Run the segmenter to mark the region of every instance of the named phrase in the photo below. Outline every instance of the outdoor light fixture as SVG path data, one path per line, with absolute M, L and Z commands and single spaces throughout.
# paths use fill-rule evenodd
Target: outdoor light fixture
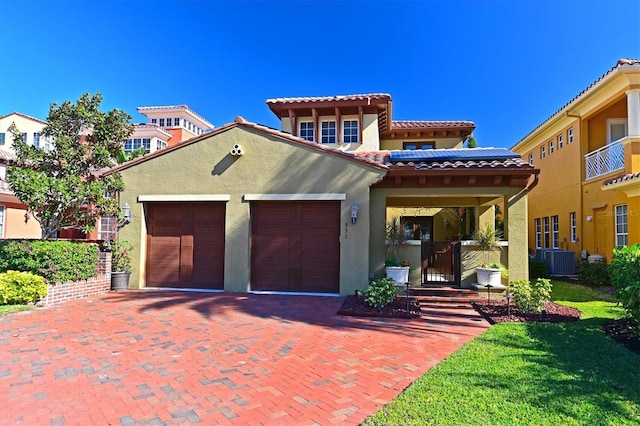
M 358 207 L 356 203 L 353 203 L 351 206 L 351 216 L 352 224 L 355 224 L 357 220 L 359 207 Z
M 126 201 L 122 207 L 122 212 L 124 223 L 127 224 L 131 223 L 132 219 L 132 214 L 130 206 Z

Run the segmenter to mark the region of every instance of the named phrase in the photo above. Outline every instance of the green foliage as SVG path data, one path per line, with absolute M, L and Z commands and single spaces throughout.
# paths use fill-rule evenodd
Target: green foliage
M 102 216 L 116 215 L 120 213 L 117 200 L 108 196 L 124 189 L 121 177 L 118 173 L 100 177 L 98 171 L 107 168 L 112 167 L 123 143 L 133 131 L 129 115 L 116 109 L 105 113 L 98 111 L 103 97 L 99 94 L 93 95 L 85 94 L 74 104 L 66 100 L 60 105 L 53 103 L 50 108 L 46 125 L 43 130 L 43 137 L 52 139 L 55 148 L 48 152 L 26 144 L 22 139 L 21 131 L 13 125 L 11 129 L 17 158 L 9 169 L 7 179 L 16 195 L 27 206 L 29 211 L 41 225 L 44 238 L 53 238 L 58 230 L 75 228 L 88 232 L 95 228 L 96 220 Z
M 115 241 L 113 246 L 112 255 L 112 272 L 131 272 L 131 265 L 132 261 L 131 256 L 131 251 L 133 248 L 132 244 L 125 240 L 120 241 Z
M 544 310 L 546 301 L 550 300 L 553 285 L 549 279 L 539 278 L 532 282 L 525 280 L 518 280 L 510 283 L 509 288 L 509 292 L 513 295 L 514 301 L 517 307 L 526 312 L 540 313 Z
M 388 248 L 388 254 L 391 254 L 390 258 L 398 258 L 398 248 L 406 241 L 407 237 L 403 226 L 398 217 L 395 217 L 386 223 L 385 233 L 386 241 Z
M 497 249 L 501 249 L 500 242 L 502 238 L 502 233 L 494 227 L 489 225 L 484 226 L 476 230 L 473 235 L 473 239 L 475 240 L 478 247 L 483 253 L 484 260 L 483 265 L 487 265 L 488 261 L 489 252 Z
M 43 278 L 37 275 L 28 272 L 8 271 L 4 273 L 0 273 L 0 304 L 24 304 L 34 302 L 47 295 L 48 289 Z
M 617 288 L 617 295 L 623 306 L 631 316 L 640 322 L 640 244 L 637 243 L 632 246 L 623 247 L 614 250 L 613 258 L 609 267 L 612 284 Z
M 366 289 L 359 291 L 360 295 L 364 296 L 366 304 L 379 310 L 390 304 L 395 299 L 397 292 L 395 281 L 391 278 L 381 278 L 371 283 Z
M 580 282 L 586 285 L 595 286 L 605 286 L 610 284 L 611 282 L 609 275 L 609 267 L 604 263 L 597 262 L 593 263 L 589 263 L 588 261 L 581 261 L 576 265 L 576 269 Z
M 545 262 L 540 261 L 533 259 L 529 259 L 529 279 L 535 279 L 542 278 L 546 277 L 547 272 L 546 271 L 546 266 Z
M 404 259 L 405 260 L 399 260 L 399 259 L 395 257 L 385 258 L 385 266 L 388 267 L 408 267 L 412 269 L 413 269 L 414 265 L 408 260 Z
M 96 244 L 80 243 L 65 241 L 21 240 L 5 240 L 0 242 L 0 272 L 12 270 L 28 272 L 41 276 L 50 284 L 60 283 L 72 280 L 78 280 L 91 278 L 96 275 L 95 266 L 99 256 Z

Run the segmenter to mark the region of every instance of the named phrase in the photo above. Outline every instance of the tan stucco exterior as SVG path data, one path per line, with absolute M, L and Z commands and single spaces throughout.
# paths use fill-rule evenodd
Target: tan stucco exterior
M 145 287 L 145 246 L 146 236 L 144 203 L 139 201 L 140 197 L 165 195 L 176 200 L 189 200 L 196 196 L 220 196 L 226 204 L 224 291 L 245 292 L 251 290 L 250 215 L 250 201 L 244 200 L 247 194 L 258 195 L 263 194 L 291 200 L 311 199 L 329 194 L 343 194 L 340 233 L 340 293 L 346 295 L 366 286 L 368 282 L 369 260 L 367 250 L 370 232 L 369 213 L 369 187 L 384 176 L 385 170 L 339 154 L 332 154 L 268 133 L 264 133 L 248 126 L 233 125 L 191 142 L 158 153 L 153 157 L 121 170 L 126 189 L 121 195 L 121 203 L 128 202 L 132 207 L 133 221 L 120 231 L 120 237 L 134 242 L 134 267 L 130 287 L 137 288 Z M 357 224 L 351 224 L 350 209 L 354 202 L 360 207 Z M 234 145 L 241 145 L 243 156 L 230 155 Z

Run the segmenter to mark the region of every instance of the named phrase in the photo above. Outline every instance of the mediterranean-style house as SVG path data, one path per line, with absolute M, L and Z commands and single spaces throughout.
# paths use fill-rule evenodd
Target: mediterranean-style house
M 573 252 L 576 258 L 585 255 L 599 255 L 610 261 L 614 248 L 640 242 L 640 60 L 622 59 L 609 70 L 512 147 L 526 161 L 540 170 L 539 184 L 529 193 L 528 228 L 530 250 L 557 249 Z
M 126 188 L 120 195 L 120 203 L 131 205 L 132 221 L 120 230 L 119 237 L 134 243 L 131 288 L 197 288 L 239 292 L 256 291 L 349 294 L 368 285 L 369 280 L 383 276 L 387 252 L 384 227 L 391 216 L 400 216 L 412 240 L 401 248 L 402 254 L 419 268 L 411 279 L 414 286 L 433 280 L 468 287 L 475 281 L 474 270 L 481 257 L 473 241 L 459 241 L 465 217 L 473 217 L 473 226 L 495 226 L 495 205 L 504 204 L 505 247 L 493 256 L 509 268 L 510 279 L 528 279 L 527 192 L 537 181 L 538 170 L 509 150 L 488 148 L 466 149 L 462 145 L 476 126 L 469 121 L 392 121 L 392 97 L 385 93 L 325 97 L 268 99 L 267 105 L 281 119 L 281 129 L 275 129 L 237 117 L 235 121 L 196 137 L 112 168 L 108 173 L 121 172 Z M 472 210 L 476 214 L 464 216 L 464 212 Z M 441 266 L 435 277 L 429 274 Z

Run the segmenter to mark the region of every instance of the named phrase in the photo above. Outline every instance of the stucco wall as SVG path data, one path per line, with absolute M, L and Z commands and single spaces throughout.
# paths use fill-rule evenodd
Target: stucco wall
M 289 198 L 295 199 L 295 195 L 307 194 L 345 193 L 347 198 L 341 203 L 340 248 L 340 294 L 350 294 L 367 284 L 369 265 L 367 250 L 369 243 L 369 186 L 384 175 L 384 171 L 337 156 L 332 155 L 244 127 L 234 127 L 194 143 L 169 151 L 122 171 L 126 189 L 121 195 L 121 203 L 128 202 L 134 215 L 132 223 L 121 230 L 121 236 L 135 243 L 133 254 L 135 267 L 131 279 L 132 287 L 144 287 L 146 233 L 143 204 L 137 201 L 140 195 L 163 195 L 186 196 L 196 194 L 217 194 L 230 196 L 226 206 L 224 291 L 246 292 L 251 289 L 250 258 L 250 203 L 244 200 L 244 194 L 290 194 Z M 350 219 L 350 206 L 355 202 L 359 207 L 359 217 L 355 226 Z M 245 154 L 235 158 L 229 153 L 235 144 L 239 144 Z

